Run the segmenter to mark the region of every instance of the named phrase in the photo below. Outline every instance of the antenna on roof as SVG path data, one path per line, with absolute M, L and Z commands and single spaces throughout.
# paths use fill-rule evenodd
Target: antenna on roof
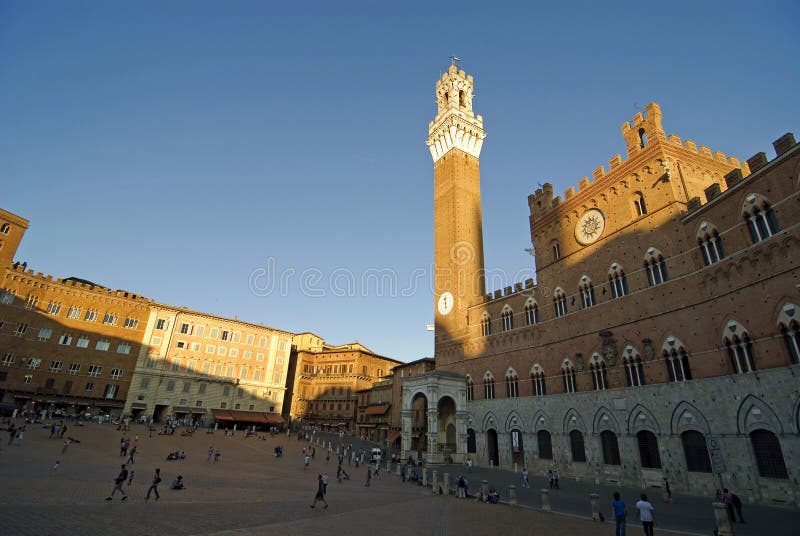
M 634 103 L 634 107 L 636 111 L 642 113 L 646 112 L 646 108 L 644 107 L 639 106 L 638 103 Z

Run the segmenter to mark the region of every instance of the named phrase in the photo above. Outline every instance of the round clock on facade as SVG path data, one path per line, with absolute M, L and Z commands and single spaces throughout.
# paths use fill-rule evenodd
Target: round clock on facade
M 584 245 L 590 244 L 596 241 L 603 233 L 605 225 L 605 218 L 602 212 L 596 209 L 590 209 L 583 214 L 578 221 L 575 228 L 575 235 L 578 242 Z
M 454 300 L 453 295 L 449 292 L 444 292 L 440 297 L 438 301 L 438 312 L 443 316 L 448 314 L 452 309 L 454 304 Z

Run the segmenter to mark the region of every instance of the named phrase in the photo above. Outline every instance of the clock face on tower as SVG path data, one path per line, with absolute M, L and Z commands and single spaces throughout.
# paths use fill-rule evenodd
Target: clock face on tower
M 449 292 L 444 292 L 440 297 L 437 305 L 438 311 L 441 315 L 446 316 L 452 309 L 454 304 L 454 300 L 453 295 Z
M 602 212 L 596 209 L 590 209 L 585 212 L 578 221 L 575 228 L 575 236 L 579 243 L 586 245 L 593 243 L 602 235 L 605 225 L 605 218 Z

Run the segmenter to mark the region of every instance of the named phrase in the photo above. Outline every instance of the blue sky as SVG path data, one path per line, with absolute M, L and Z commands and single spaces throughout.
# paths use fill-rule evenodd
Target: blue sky
M 657 11 L 652 3 L 414 2 L 23 2 L 0 1 L 0 176 L 2 207 L 29 219 L 32 224 L 16 257 L 36 270 L 62 277 L 77 276 L 172 304 L 294 331 L 313 331 L 335 344 L 357 340 L 385 355 L 405 361 L 432 355 L 433 298 L 429 282 L 432 258 L 432 162 L 424 141 L 435 111 L 434 84 L 454 53 L 475 80 L 475 111 L 483 115 L 488 136 L 481 157 L 486 265 L 520 281 L 532 268 L 526 197 L 542 182 L 553 181 L 559 193 L 625 148 L 618 128 L 651 100 L 661 103 L 666 131 L 745 159 L 762 150 L 772 155 L 771 142 L 787 131 L 800 131 L 800 108 L 797 104 L 800 8 L 796 2 L 674 2 Z

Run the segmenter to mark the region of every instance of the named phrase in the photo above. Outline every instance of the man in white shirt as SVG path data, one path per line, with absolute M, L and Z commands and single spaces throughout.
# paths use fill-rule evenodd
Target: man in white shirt
M 638 516 L 642 523 L 645 536 L 654 536 L 654 507 L 648 500 L 646 494 L 641 494 L 640 502 L 639 500 L 636 504 L 636 508 L 638 509 Z

